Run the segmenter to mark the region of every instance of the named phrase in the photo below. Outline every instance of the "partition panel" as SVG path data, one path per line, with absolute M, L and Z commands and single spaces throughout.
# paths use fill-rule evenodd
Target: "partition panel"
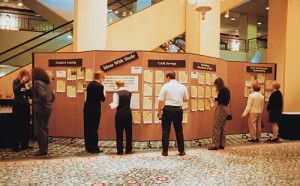
M 165 76 L 168 71 L 175 71 L 177 80 L 186 86 L 189 93 L 190 99 L 183 107 L 185 115 L 185 120 L 183 124 L 185 140 L 191 140 L 211 137 L 214 111 L 217 105 L 211 105 L 210 100 L 216 97 L 214 90 L 213 82 L 215 78 L 222 78 L 230 90 L 231 94 L 231 110 L 233 116 L 233 120 L 228 122 L 226 128 L 227 134 L 244 134 L 248 132 L 247 118 L 241 118 L 242 113 L 246 107 L 247 97 L 253 81 L 259 81 L 263 87 L 264 93 L 270 95 L 271 91 L 269 87 L 270 81 L 274 79 L 275 69 L 275 64 L 253 64 L 242 62 L 229 62 L 216 58 L 192 54 L 125 51 L 87 51 L 89 52 L 59 53 L 34 53 L 34 67 L 39 67 L 43 68 L 54 75 L 55 79 L 52 84 L 56 92 L 56 99 L 51 117 L 49 125 L 49 136 L 55 136 L 76 137 L 83 138 L 83 109 L 86 93 L 85 89 L 80 88 L 81 83 L 87 86 L 91 79 L 85 75 L 93 75 L 94 72 L 101 69 L 105 71 L 107 77 L 103 84 L 104 84 L 106 92 L 106 99 L 102 104 L 102 113 L 99 128 L 99 140 L 115 140 L 115 115 L 116 109 L 112 110 L 109 105 L 112 101 L 113 94 L 116 89 L 114 82 L 115 78 L 124 78 L 132 92 L 134 102 L 132 111 L 135 115 L 135 123 L 133 123 L 133 141 L 144 141 L 161 140 L 162 133 L 161 122 L 156 116 L 159 90 L 166 81 Z M 263 132 L 271 132 L 271 126 L 267 124 L 268 114 L 264 109 L 263 118 L 264 125 Z M 171 141 L 176 139 L 174 130 L 172 126 L 170 137 Z M 55 66 L 49 66 L 51 60 L 59 64 Z M 59 63 L 69 61 L 71 65 L 62 65 Z M 72 66 L 73 61 L 78 66 Z M 84 73 L 83 79 L 79 74 Z M 82 60 L 82 64 L 77 61 Z M 266 107 L 268 102 L 264 102 Z M 65 91 L 60 90 L 64 87 Z

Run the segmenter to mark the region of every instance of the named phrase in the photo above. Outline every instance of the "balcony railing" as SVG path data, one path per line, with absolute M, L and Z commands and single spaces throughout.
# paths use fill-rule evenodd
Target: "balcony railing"
M 225 37 L 221 36 L 220 41 L 220 49 L 223 50 L 237 51 L 244 52 L 249 52 L 257 50 L 261 48 L 267 48 L 267 36 L 264 36 L 251 39 L 247 40 L 242 39 Z
M 54 29 L 54 25 L 50 23 L 46 20 L 39 19 L 29 18 L 15 14 L 7 13 L 0 13 L 0 29 L 13 30 L 21 30 L 30 31 L 45 32 Z
M 224 50 L 239 51 L 246 52 L 246 42 L 247 44 L 246 40 L 242 39 L 233 38 L 223 37 L 221 35 L 220 42 L 220 49 Z

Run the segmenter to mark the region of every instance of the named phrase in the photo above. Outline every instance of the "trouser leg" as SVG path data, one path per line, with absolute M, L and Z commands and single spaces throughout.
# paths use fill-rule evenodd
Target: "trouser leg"
M 169 142 L 170 128 L 172 120 L 170 120 L 170 114 L 168 110 L 164 109 L 162 119 L 162 142 L 163 152 L 167 153 L 168 152 Z
M 220 141 L 219 146 L 225 147 L 226 139 L 225 126 L 226 128 L 226 120 L 224 120 L 222 126 L 221 125 L 220 137 Z
M 249 131 L 250 137 L 252 140 L 256 140 L 257 139 L 256 132 L 256 126 L 257 118 L 257 114 L 253 113 L 249 113 L 248 122 Z
M 131 123 L 127 123 L 125 128 L 126 138 L 126 151 L 132 151 L 132 123 L 130 122 Z
M 180 152 L 184 152 L 184 141 L 183 130 L 182 123 L 183 113 L 182 109 L 177 109 L 179 110 L 175 111 L 174 116 L 173 123 L 176 135 L 177 142 L 178 146 L 178 151 Z
M 117 152 L 122 153 L 123 151 L 123 132 L 124 128 L 122 123 L 120 122 L 116 122 L 115 129 L 116 127 L 116 138 Z
M 262 118 L 262 114 L 260 113 L 258 113 L 257 116 L 256 131 L 256 135 L 257 139 L 261 138 L 261 128 Z
M 21 133 L 20 137 L 21 147 L 25 148 L 28 147 L 30 135 L 30 106 L 28 105 L 24 105 L 23 107 L 23 111 L 20 117 L 21 119 L 22 117 L 21 128 Z

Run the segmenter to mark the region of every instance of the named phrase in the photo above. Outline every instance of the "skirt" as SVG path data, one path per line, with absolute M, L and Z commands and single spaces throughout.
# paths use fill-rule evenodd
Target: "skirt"
M 269 122 L 272 123 L 276 123 L 281 122 L 282 116 L 282 109 L 276 109 L 274 110 L 270 110 L 269 113 Z

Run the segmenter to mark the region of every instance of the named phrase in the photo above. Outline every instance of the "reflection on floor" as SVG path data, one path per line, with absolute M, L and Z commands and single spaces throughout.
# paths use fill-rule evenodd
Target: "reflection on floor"
M 201 146 L 198 141 L 186 141 L 186 148 L 187 155 L 182 157 L 177 155 L 177 150 L 172 142 L 168 157 L 161 156 L 161 142 L 138 142 L 134 143 L 134 154 L 120 156 L 115 154 L 115 143 L 111 141 L 102 141 L 99 143 L 104 152 L 99 154 L 89 154 L 85 153 L 82 139 L 55 138 L 51 139 L 49 155 L 45 157 L 33 158 L 32 155 L 36 150 L 29 150 L 18 153 L 14 153 L 7 149 L 0 149 L 1 160 L 0 165 L 0 185 L 300 185 L 300 141 L 286 141 L 282 140 L 277 143 L 265 143 L 266 137 L 258 143 L 249 143 L 246 139 L 242 139 L 240 135 L 228 136 L 227 145 L 224 150 L 208 151 L 207 146 L 210 141 L 209 139 L 200 140 Z

